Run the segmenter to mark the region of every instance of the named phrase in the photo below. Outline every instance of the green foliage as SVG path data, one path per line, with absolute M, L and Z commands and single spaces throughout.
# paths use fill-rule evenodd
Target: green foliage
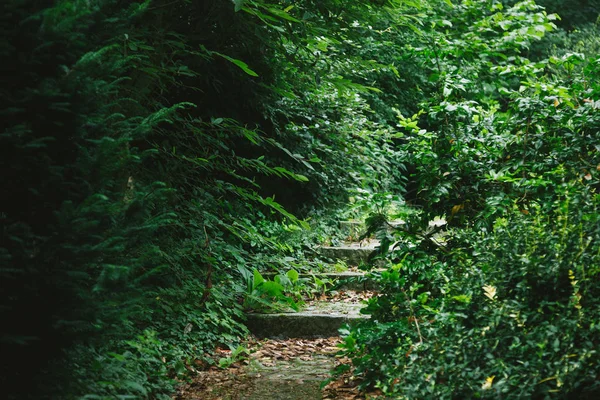
M 381 273 L 382 297 L 372 299 L 365 310 L 372 319 L 346 332 L 344 346 L 365 386 L 375 386 L 393 398 L 594 398 L 598 396 L 597 326 L 598 316 L 598 249 L 598 149 L 592 144 L 598 142 L 598 64 L 592 35 L 581 48 L 585 53 L 573 53 L 564 48 L 534 62 L 526 57 L 531 42 L 554 28 L 550 18 L 529 1 L 505 8 L 498 2 L 463 2 L 447 12 L 430 14 L 432 30 L 424 36 L 436 46 L 409 46 L 406 51 L 421 59 L 430 83 L 428 100 L 421 104 L 422 111 L 409 119 L 400 113 L 398 126 L 403 138 L 400 149 L 412 174 L 406 197 L 409 206 L 396 215 L 406 222 L 384 238 L 379 252 L 387 254 L 388 270 Z M 381 213 L 372 216 L 369 225 L 375 230 L 390 217 Z
M 295 311 L 299 311 L 304 304 L 304 299 L 325 295 L 328 289 L 334 286 L 334 282 L 330 279 L 323 277 L 319 277 L 311 272 L 312 279 L 301 276 L 295 269 L 291 269 L 284 273 L 281 272 L 273 276 L 273 280 L 265 279 L 256 268 L 252 271 L 240 266 L 239 270 L 243 277 L 246 283 L 243 295 L 243 308 L 250 311 L 270 312 Z
M 242 346 L 241 344 L 236 347 L 231 347 L 231 352 L 229 356 L 225 358 L 219 358 L 219 368 L 229 368 L 233 364 L 245 358 L 250 354 L 249 350 Z
M 598 204 L 598 195 L 582 194 L 566 183 L 563 188 L 570 191 L 556 201 L 554 213 L 549 215 L 540 211 L 525 216 L 516 208 L 497 220 L 493 231 L 456 233 L 452 239 L 456 248 L 451 254 L 407 249 L 396 254 L 402 259 L 380 276 L 385 295 L 371 301 L 366 310 L 377 323 L 366 323 L 345 337 L 345 348 L 352 356 L 358 373 L 387 393 L 412 398 L 431 396 L 442 398 L 464 397 L 501 398 L 563 397 L 594 398 L 597 394 L 597 317 L 599 310 L 597 276 L 598 250 L 594 245 L 598 232 L 595 214 Z
M 591 24 L 569 33 L 555 29 L 560 20 L 531 1 L 515 3 L 491 0 L 447 1 L 226 1 L 10 0 L 2 3 L 0 18 L 0 161 L 5 195 L 0 202 L 0 316 L 3 357 L 0 378 L 6 398 L 15 398 L 27 386 L 30 398 L 166 398 L 178 380 L 218 344 L 229 344 L 236 355 L 219 363 L 224 367 L 245 353 L 238 343 L 247 332 L 242 322 L 244 310 L 300 305 L 300 297 L 326 289 L 326 280 L 303 281 L 298 272 L 315 245 L 336 235 L 333 220 L 339 216 L 368 219 L 369 230 L 382 240 L 380 255 L 387 255 L 391 268 L 380 276 L 385 293 L 367 306 L 377 324 L 367 322 L 347 334 L 345 346 L 366 384 L 378 385 L 386 394 L 410 397 L 592 397 L 597 391 L 597 261 L 598 115 L 598 36 Z M 543 2 L 572 21 L 595 7 L 566 9 L 561 2 Z M 270 268 L 279 272 L 271 282 L 258 273 Z M 334 214 L 352 196 L 351 211 Z M 392 230 L 387 220 L 404 220 Z
M 358 78 L 366 68 L 387 69 L 356 56 L 351 71 L 339 56 L 343 43 L 331 21 L 348 27 L 354 18 L 375 9 L 369 4 L 346 7 L 338 2 L 306 2 L 290 8 L 288 3 L 152 0 L 123 2 L 115 0 L 49 2 L 12 0 L 3 3 L 0 20 L 1 92 L 0 162 L 4 172 L 2 190 L 13 195 L 2 198 L 0 251 L 1 311 L 3 362 L 1 382 L 8 399 L 23 390 L 22 379 L 32 383 L 30 397 L 77 398 L 162 397 L 173 389 L 173 380 L 218 343 L 235 343 L 246 334 L 235 290 L 239 266 L 256 263 L 282 265 L 318 240 L 319 230 L 312 236 L 302 232 L 309 224 L 293 215 L 344 201 L 350 186 L 397 186 L 393 177 L 397 172 L 390 131 L 373 119 L 365 94 L 378 93 L 373 84 Z M 286 281 L 263 283 L 260 288 L 278 296 L 282 287 L 296 295 L 298 282 L 286 274 Z M 376 166 L 371 174 L 354 174 L 365 164 Z M 298 244 L 284 239 L 295 234 L 304 237 Z M 14 323 L 27 315 L 27 323 Z
M 94 356 L 93 361 L 89 364 L 90 349 L 77 347 L 73 351 L 73 362 L 91 366 L 89 369 L 79 369 L 75 371 L 74 382 L 91 382 L 84 387 L 77 388 L 84 394 L 81 398 L 88 399 L 105 399 L 122 397 L 124 392 L 138 398 L 147 398 L 151 392 L 159 399 L 171 398 L 167 395 L 175 386 L 176 382 L 173 378 L 177 375 L 182 376 L 186 369 L 179 358 L 182 354 L 175 348 L 166 346 L 158 340 L 154 331 L 146 331 L 135 339 L 124 342 L 122 352 L 117 353 L 113 352 L 103 353 L 92 351 Z M 169 378 L 171 370 L 173 375 Z
M 324 278 L 320 278 L 315 275 L 313 275 L 314 291 L 313 295 L 314 293 L 315 297 L 317 295 L 321 296 L 325 295 L 326 291 L 334 285 L 334 282 L 330 279 Z
M 582 24 L 591 22 L 595 22 L 600 15 L 600 2 L 597 0 L 538 0 L 537 3 L 546 8 L 547 11 L 551 13 L 558 13 L 562 19 L 558 23 L 559 27 L 570 30 Z M 504 3 L 514 3 L 514 0 L 512 1 L 507 1 Z
M 260 311 L 279 311 L 286 310 L 290 308 L 297 311 L 299 308 L 298 304 L 290 297 L 284 294 L 285 288 L 279 281 L 265 279 L 256 268 L 251 272 L 243 267 L 240 267 L 240 272 L 246 282 L 246 290 L 244 294 L 243 306 L 245 310 Z

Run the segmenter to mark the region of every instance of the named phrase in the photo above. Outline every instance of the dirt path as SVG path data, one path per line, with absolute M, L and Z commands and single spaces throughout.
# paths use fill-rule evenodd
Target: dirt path
M 339 337 L 316 339 L 291 339 L 281 340 L 267 339 L 249 342 L 247 346 L 250 351 L 249 356 L 225 369 L 214 367 L 206 371 L 199 372 L 192 383 L 184 386 L 175 398 L 177 400 L 332 400 L 337 399 L 352 400 L 365 399 L 358 391 L 354 382 L 347 376 L 342 376 L 321 389 L 321 383 L 331 378 L 331 370 L 338 365 L 350 361 L 334 356 L 338 351 Z M 217 352 L 226 357 L 230 351 L 221 349 Z
M 225 369 L 214 366 L 207 370 L 198 372 L 192 382 L 182 387 L 174 400 L 344 400 L 375 399 L 377 393 L 361 394 L 357 388 L 358 383 L 350 372 L 352 363 L 338 354 L 341 340 L 339 336 L 327 337 L 336 334 L 344 324 L 357 323 L 369 316 L 359 313 L 365 302 L 378 293 L 368 289 L 366 284 L 344 285 L 348 289 L 329 292 L 319 298 L 307 301 L 302 312 L 264 313 L 247 313 L 247 326 L 254 335 L 267 339 L 252 339 L 245 344 L 244 357 L 239 357 Z M 321 247 L 321 252 L 333 259 L 343 260 L 347 265 L 355 265 L 365 260 L 377 244 L 371 241 L 366 247 L 363 243 L 348 243 L 335 247 Z M 217 349 L 216 359 L 233 359 L 230 349 Z M 334 274 L 339 281 L 356 278 L 355 273 Z M 332 371 L 343 364 L 345 372 L 332 380 Z

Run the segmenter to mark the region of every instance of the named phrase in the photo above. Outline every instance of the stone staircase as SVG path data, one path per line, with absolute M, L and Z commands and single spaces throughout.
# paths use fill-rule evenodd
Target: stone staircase
M 255 313 L 247 313 L 247 325 L 250 331 L 258 338 L 309 338 L 337 336 L 339 328 L 346 324 L 352 324 L 368 316 L 360 313 L 361 303 L 341 303 L 322 301 L 307 307 L 299 312 L 289 312 L 269 314 Z
M 337 246 L 321 246 L 319 250 L 321 255 L 328 258 L 342 260 L 349 265 L 359 265 L 362 263 L 368 263 L 368 258 L 370 254 L 374 252 L 379 243 L 377 240 L 366 240 L 361 242 L 345 242 Z
M 333 289 L 318 299 L 309 300 L 300 312 L 261 313 L 247 312 L 247 326 L 257 339 L 248 340 L 246 357 L 225 369 L 213 368 L 199 372 L 193 382 L 182 389 L 177 399 L 196 400 L 337 400 L 362 397 L 356 385 L 346 383 L 329 385 L 322 390 L 321 383 L 329 378 L 338 361 L 335 356 L 340 342 L 339 329 L 346 324 L 353 325 L 370 317 L 361 313 L 362 301 L 376 295 L 376 288 L 370 275 L 353 268 L 366 261 L 378 244 L 371 239 L 359 243 L 351 241 L 335 246 L 323 246 L 318 249 L 322 257 L 349 266 L 348 270 L 341 272 L 316 272 L 300 274 L 299 278 L 311 282 L 314 276 L 333 285 Z M 361 226 L 356 220 L 340 224 L 349 239 L 358 239 Z M 275 274 L 264 273 L 264 277 L 273 281 Z M 220 349 L 224 355 L 230 354 L 232 350 Z
M 247 327 L 256 337 L 271 340 L 271 343 L 281 343 L 283 347 L 286 340 L 317 340 L 339 336 L 338 330 L 346 324 L 350 325 L 370 317 L 359 312 L 364 305 L 358 301 L 314 301 L 299 312 L 261 313 L 247 313 Z M 331 354 L 320 354 L 316 352 L 310 359 L 302 358 L 287 360 L 271 360 L 266 364 L 254 359 L 248 366 L 249 374 L 256 379 L 255 389 L 240 398 L 251 400 L 313 400 L 322 399 L 319 383 L 328 377 L 328 373 L 335 365 L 335 357 Z M 318 250 L 322 256 L 333 260 L 342 261 L 347 265 L 354 266 L 367 262 L 367 258 L 375 249 L 378 244 L 375 240 L 368 240 L 361 243 L 349 242 L 336 246 L 323 246 Z M 301 274 L 301 278 L 316 276 L 333 282 L 337 291 L 358 292 L 377 289 L 364 272 L 343 271 L 339 272 Z M 354 230 L 356 223 L 348 223 Z
M 369 316 L 359 313 L 362 306 L 359 302 L 353 303 L 344 302 L 318 301 L 310 304 L 299 312 L 261 313 L 247 313 L 247 326 L 252 334 L 259 338 L 311 338 L 337 336 L 339 328 L 346 324 L 353 324 Z M 369 255 L 375 250 L 378 244 L 376 240 L 369 239 L 361 242 L 345 242 L 337 246 L 320 246 L 319 251 L 323 257 L 342 262 L 350 266 L 357 266 L 363 263 L 367 263 Z M 356 291 L 375 290 L 375 285 L 364 272 L 345 271 L 308 274 L 301 274 L 300 278 L 309 278 L 313 276 L 326 279 L 333 283 L 336 290 Z M 355 222 L 351 221 L 347 223 L 354 227 Z M 264 274 L 270 278 L 275 274 Z

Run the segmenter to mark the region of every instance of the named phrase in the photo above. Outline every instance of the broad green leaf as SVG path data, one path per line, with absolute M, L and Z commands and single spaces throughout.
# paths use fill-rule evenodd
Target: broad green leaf
M 215 54 L 229 61 L 237 66 L 241 69 L 247 74 L 254 77 L 258 77 L 259 75 L 251 69 L 249 67 L 246 63 L 238 59 L 233 58 L 224 54 L 216 52 L 212 53 Z
M 264 281 L 260 287 L 260 291 L 270 296 L 274 297 L 278 297 L 282 296 L 283 298 L 283 293 L 284 287 L 280 284 L 274 281 Z
M 292 283 L 296 283 L 297 282 L 299 278 L 299 274 L 296 270 L 292 269 L 288 271 L 287 272 L 286 274 Z
M 265 282 L 265 280 L 257 269 L 254 269 L 253 272 L 253 288 L 256 288 L 261 284 Z
M 273 8 L 267 8 L 265 9 L 274 15 L 275 15 L 286 20 L 294 22 L 301 22 L 301 21 L 293 17 L 286 12 L 286 11 Z

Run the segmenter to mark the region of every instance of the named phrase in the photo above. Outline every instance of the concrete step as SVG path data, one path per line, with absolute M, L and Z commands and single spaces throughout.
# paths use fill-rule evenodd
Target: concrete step
M 243 395 L 242 399 L 249 400 L 312 400 L 323 399 L 320 384 L 331 376 L 331 372 L 336 365 L 334 357 L 319 356 L 310 361 L 297 360 L 278 363 L 274 366 L 266 367 L 255 362 L 247 367 L 249 377 L 256 381 L 249 392 Z
M 315 354 L 309 358 L 305 357 L 288 360 L 270 360 L 266 363 L 256 359 L 251 359 L 245 370 L 248 376 L 256 382 L 243 398 L 247 400 L 289 400 L 322 399 L 320 384 L 331 376 L 331 371 L 336 367 L 336 359 L 331 355 Z
M 337 246 L 321 246 L 318 250 L 321 255 L 328 258 L 333 259 L 341 260 L 345 262 L 349 265 L 359 265 L 368 263 L 368 258 L 376 249 L 379 245 L 379 241 L 371 239 L 360 242 L 345 242 Z
M 345 237 L 358 238 L 366 229 L 364 222 L 359 220 L 349 220 L 347 221 L 339 221 L 339 228 L 342 233 Z
M 338 330 L 345 324 L 352 324 L 370 317 L 359 312 L 364 305 L 359 303 L 323 302 L 318 301 L 299 312 L 291 312 L 267 314 L 259 313 L 246 313 L 247 320 L 246 324 L 251 333 L 260 338 L 305 338 L 328 337 L 339 335 Z
M 344 271 L 346 272 L 335 272 L 318 274 L 317 276 L 322 279 L 324 278 L 333 281 L 333 288 L 337 290 L 365 291 L 370 290 L 378 290 L 378 284 L 366 274 L 362 272 Z
M 365 222 L 361 220 L 348 220 L 346 221 L 339 221 L 339 226 L 340 230 L 344 235 L 348 237 L 357 238 L 365 232 L 367 228 Z M 388 231 L 390 232 L 406 223 L 402 220 L 393 220 L 388 222 Z
M 312 283 L 313 279 L 313 275 L 321 279 L 326 279 L 330 281 L 331 285 L 327 285 L 328 289 L 333 287 L 338 290 L 365 291 L 366 290 L 377 290 L 378 285 L 363 272 L 344 271 L 342 272 L 327 272 L 308 274 L 310 273 L 299 273 L 300 279 L 305 279 Z M 265 279 L 273 280 L 277 273 L 273 272 L 266 272 L 262 274 Z

